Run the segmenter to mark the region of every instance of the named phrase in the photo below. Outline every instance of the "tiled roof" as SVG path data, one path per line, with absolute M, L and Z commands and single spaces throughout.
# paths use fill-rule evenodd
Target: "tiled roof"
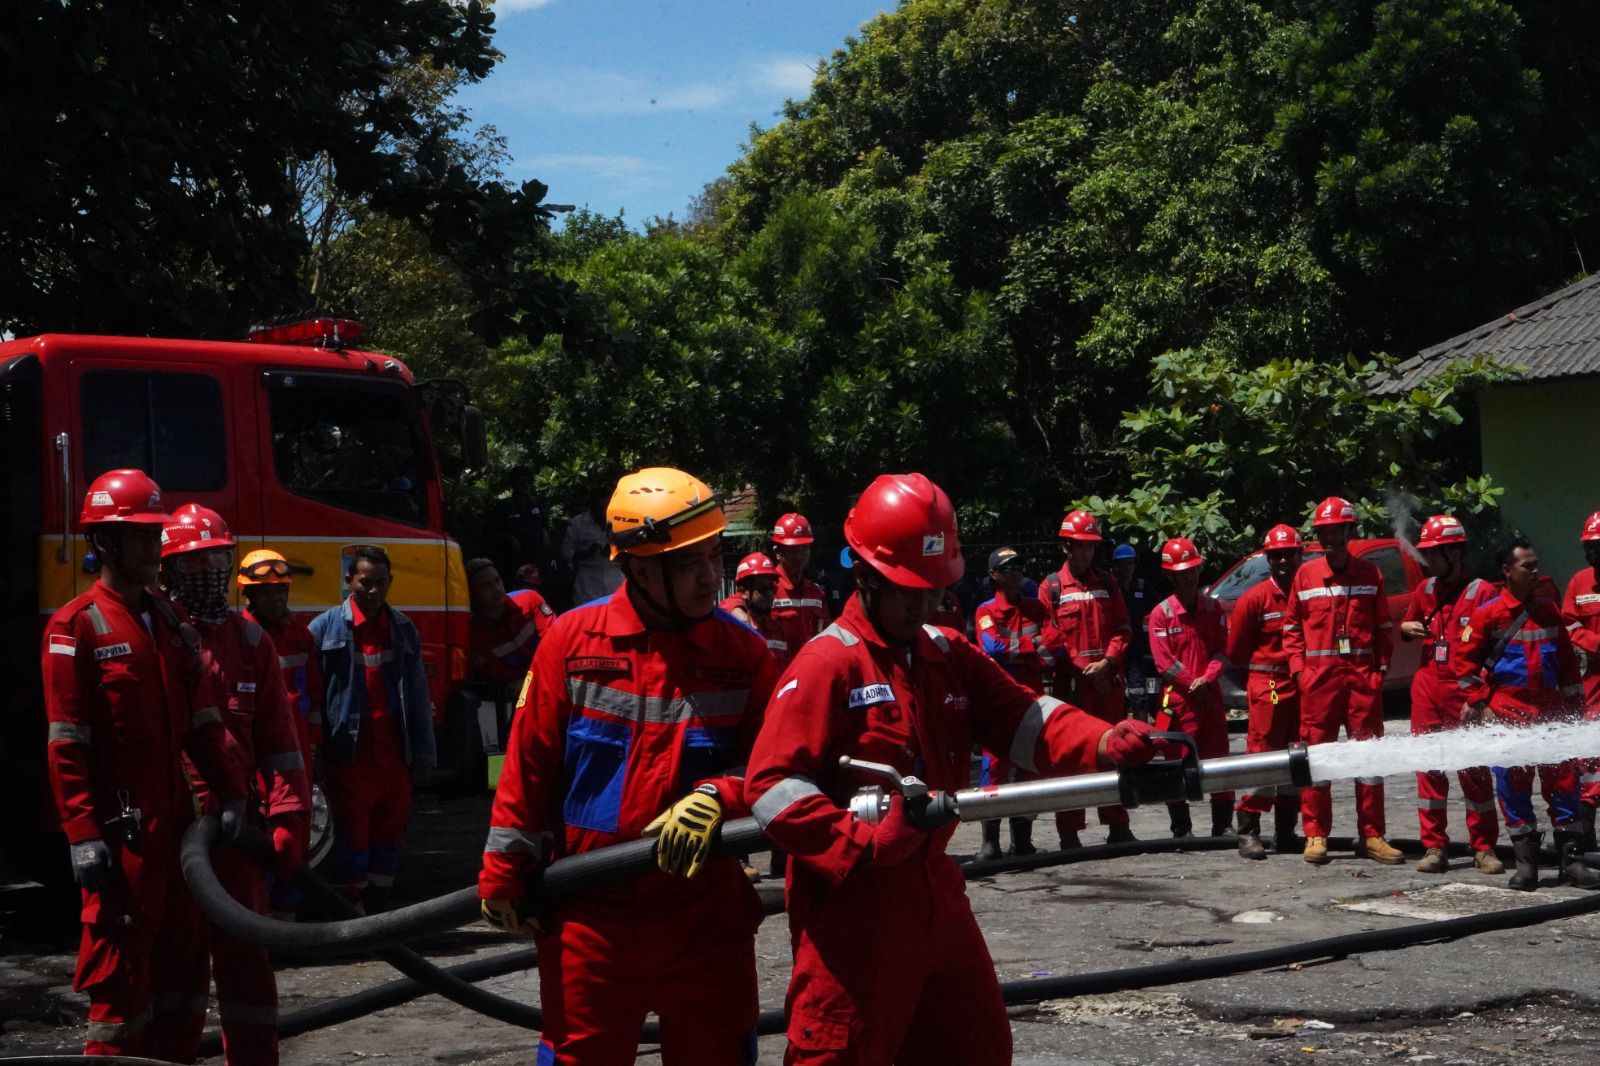
M 1520 382 L 1600 374 L 1600 272 L 1481 326 L 1425 350 L 1397 365 L 1393 371 L 1374 379 L 1370 388 L 1378 396 L 1405 393 L 1441 372 L 1452 363 L 1481 353 L 1514 370 Z

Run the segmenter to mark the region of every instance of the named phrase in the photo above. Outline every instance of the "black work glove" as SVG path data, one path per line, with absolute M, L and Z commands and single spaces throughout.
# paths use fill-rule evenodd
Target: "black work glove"
M 70 855 L 74 879 L 80 888 L 92 892 L 102 892 L 108 883 L 111 864 L 110 848 L 101 839 L 91 839 L 71 846 Z

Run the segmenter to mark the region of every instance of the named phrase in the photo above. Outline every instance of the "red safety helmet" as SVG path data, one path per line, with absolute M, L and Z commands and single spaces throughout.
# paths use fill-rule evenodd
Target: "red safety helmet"
M 1315 527 L 1349 524 L 1353 524 L 1357 521 L 1353 504 L 1341 497 L 1331 496 L 1322 501 L 1316 509 L 1313 521 Z
M 1178 537 L 1167 540 L 1163 545 L 1160 553 L 1162 569 L 1168 571 L 1185 571 L 1202 565 L 1204 561 L 1193 542 L 1189 538 Z
M 806 545 L 813 543 L 812 531 L 808 520 L 800 513 L 789 513 L 780 517 L 775 524 L 772 534 L 773 543 L 786 546 Z
M 1066 540 L 1097 542 L 1102 540 L 1097 518 L 1092 514 L 1083 510 L 1075 510 L 1068 513 L 1063 519 L 1060 526 L 1059 537 Z
M 1600 511 L 1596 511 L 1587 519 L 1582 533 L 1579 542 L 1600 541 Z
M 1463 544 L 1467 542 L 1467 534 L 1460 521 L 1453 516 L 1445 515 L 1436 515 L 1427 519 L 1422 525 L 1416 547 L 1421 550 L 1453 544 Z
M 1276 551 L 1301 550 L 1303 546 L 1299 533 L 1296 529 L 1286 524 L 1279 524 L 1270 529 L 1267 533 L 1263 543 L 1263 550 L 1269 552 Z
M 81 525 L 87 526 L 104 523 L 164 524 L 170 519 L 163 507 L 159 486 L 147 475 L 138 469 L 119 469 L 103 473 L 93 481 L 86 494 L 79 520 Z
M 772 560 L 765 554 L 757 552 L 746 555 L 737 565 L 735 576 L 735 583 L 739 584 L 748 579 L 765 576 L 778 577 L 778 569 Z
M 217 512 L 197 504 L 191 503 L 176 508 L 162 530 L 161 539 L 161 555 L 163 559 L 195 551 L 233 547 L 235 543 L 225 522 Z
M 954 508 L 945 492 L 921 473 L 880 475 L 863 493 L 845 520 L 844 535 L 854 555 L 898 585 L 915 588 L 942 588 L 959 580 L 964 572 Z

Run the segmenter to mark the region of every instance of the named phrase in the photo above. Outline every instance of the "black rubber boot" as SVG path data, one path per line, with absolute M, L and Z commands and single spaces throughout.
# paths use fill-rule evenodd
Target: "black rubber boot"
M 1137 837 L 1133 834 L 1129 825 L 1125 824 L 1108 826 L 1107 844 L 1113 844 L 1132 843 L 1137 841 Z
M 1187 804 L 1169 804 L 1171 834 L 1174 839 L 1181 839 L 1193 837 L 1193 827 L 1190 812 Z
M 1569 830 L 1557 829 L 1554 836 L 1560 870 L 1557 882 L 1585 889 L 1600 888 L 1600 872 L 1587 866 L 1583 860 L 1583 830 Z
M 1000 844 L 1000 819 L 995 819 L 981 821 L 982 843 L 976 857 L 977 861 L 994 861 L 999 859 L 1002 854 Z
M 1036 854 L 1037 849 L 1032 842 L 1033 819 L 1025 817 L 1013 817 L 1009 821 L 1010 838 L 1011 842 L 1010 855 L 1014 857 L 1026 857 Z
M 1582 833 L 1581 842 L 1584 851 L 1591 852 L 1598 850 L 1596 836 L 1596 806 L 1586 803 L 1581 806 L 1582 813 L 1581 818 Z
M 1216 837 L 1224 837 L 1232 834 L 1233 810 L 1232 801 L 1222 801 L 1211 799 L 1211 817 L 1212 823 L 1211 836 Z
M 1281 853 L 1300 852 L 1303 846 L 1296 833 L 1300 814 L 1298 803 L 1290 804 L 1281 799 L 1274 806 L 1274 841 L 1276 850 Z
M 1538 856 L 1543 834 L 1538 832 L 1531 832 L 1513 838 L 1512 842 L 1515 858 L 1515 870 L 1508 882 L 1509 888 L 1525 891 L 1535 891 L 1539 886 Z
M 1260 837 L 1260 813 L 1240 811 L 1238 815 L 1237 846 L 1240 857 L 1253 860 L 1264 860 L 1268 855 Z

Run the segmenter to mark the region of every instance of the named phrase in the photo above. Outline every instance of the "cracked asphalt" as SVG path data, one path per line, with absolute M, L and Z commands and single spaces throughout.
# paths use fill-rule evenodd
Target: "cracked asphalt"
M 1043 1066 L 1090 1064 L 1397 1062 L 1448 1064 L 1563 1063 L 1600 1060 L 1600 982 L 1597 978 L 1600 913 L 1468 939 L 1196 982 L 1017 1006 L 1011 1011 L 1016 1063 Z M 1021 981 L 1216 955 L 1578 897 L 1546 871 L 1542 891 L 1516 894 L 1457 859 L 1448 875 L 1431 876 L 1339 855 L 1326 867 L 1308 866 L 1295 854 L 1246 863 L 1228 849 L 1132 856 L 995 873 L 971 881 L 968 889 L 1001 981 Z M 84 1000 L 69 990 L 76 932 L 52 922 L 39 889 L 5 882 L 0 873 L 0 1055 L 75 1051 L 82 1045 Z M 430 995 L 403 1006 L 284 1042 L 285 1063 L 340 1064 L 369 1061 L 496 1064 L 531 1061 L 534 1035 L 481 1018 Z M 489 798 L 419 796 L 401 901 L 425 898 L 467 885 L 474 878 Z M 283 1011 L 290 1011 L 389 980 L 394 973 L 377 960 L 347 960 L 313 965 L 290 961 L 279 972 Z M 757 940 L 763 1006 L 781 1005 L 789 959 L 786 923 L 780 914 L 765 921 Z M 522 946 L 486 928 L 465 928 L 411 945 L 445 965 Z M 1416 836 L 1414 781 L 1387 778 L 1390 837 Z M 484 987 L 529 1002 L 537 1000 L 537 976 L 526 971 L 485 982 Z M 1144 839 L 1168 836 L 1164 808 L 1133 811 L 1133 829 Z M 1335 835 L 1353 829 L 1353 803 L 1347 782 L 1335 784 Z M 977 850 L 978 829 L 963 825 L 950 848 L 959 857 Z M 760 1062 L 781 1062 L 782 1037 L 762 1039 Z M 1054 845 L 1054 828 L 1046 817 L 1036 822 L 1036 844 Z M 1458 793 L 1450 813 L 1454 829 L 1463 826 Z M 1084 842 L 1097 844 L 1103 831 L 1091 824 Z M 1195 824 L 1208 823 L 1203 804 L 1195 807 Z

